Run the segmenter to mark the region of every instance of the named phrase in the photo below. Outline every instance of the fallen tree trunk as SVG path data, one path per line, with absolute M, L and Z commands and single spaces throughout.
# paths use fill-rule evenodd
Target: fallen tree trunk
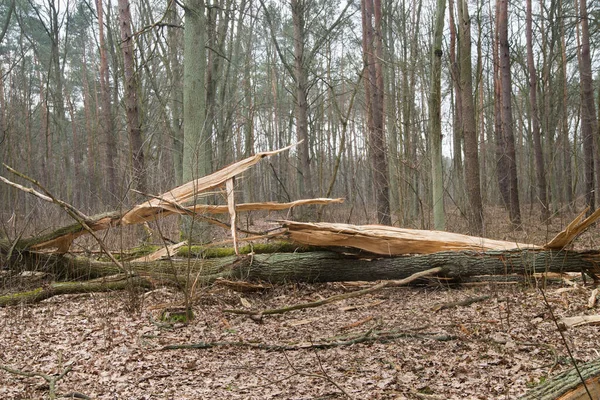
M 112 291 L 119 291 L 128 288 L 136 288 L 134 287 L 148 288 L 152 285 L 147 281 L 138 277 L 132 277 L 126 278 L 124 277 L 117 280 L 113 280 L 89 282 L 55 282 L 45 286 L 33 290 L 0 296 L 0 307 L 22 304 L 36 303 L 54 296 L 64 294 L 73 294 Z
M 460 282 L 461 278 L 484 275 L 508 275 L 513 274 L 528 275 L 545 272 L 584 272 L 592 274 L 599 274 L 600 251 L 511 250 L 513 251 L 492 251 L 480 253 L 471 251 L 457 252 L 442 252 L 431 254 L 385 258 L 360 258 L 329 251 L 316 251 L 301 253 L 276 253 L 201 259 L 179 259 L 124 263 L 129 271 L 154 276 L 175 276 L 189 272 L 204 278 L 204 283 L 210 283 L 218 277 L 270 281 L 275 283 L 291 281 L 314 282 L 353 281 L 366 281 L 402 279 L 418 272 L 437 267 L 442 268 L 441 276 Z M 68 279 L 95 278 L 121 272 L 113 263 L 96 261 L 83 257 L 37 254 L 35 263 L 51 273 L 59 274 Z
M 531 250 L 524 250 L 476 252 L 471 251 L 455 252 L 444 252 L 420 255 L 365 259 L 329 251 L 315 251 L 303 253 L 286 253 L 260 254 L 202 259 L 179 259 L 124 263 L 128 272 L 142 276 L 156 284 L 175 284 L 183 282 L 190 276 L 200 284 L 210 284 L 219 278 L 269 281 L 273 283 L 296 282 L 367 281 L 402 279 L 419 272 L 438 267 L 442 270 L 436 277 L 458 283 L 473 276 L 490 275 L 502 276 L 515 274 L 524 275 L 547 272 L 585 272 L 592 275 L 599 273 L 597 265 L 600 261 L 600 252 L 594 251 L 579 252 L 573 251 Z M 123 272 L 112 263 L 91 260 L 87 258 L 52 254 L 35 254 L 37 269 L 47 271 L 69 280 L 97 278 Z
M 585 364 L 578 366 L 579 371 L 573 368 L 562 373 L 548 380 L 530 391 L 518 400 L 579 400 L 596 399 L 600 398 L 600 360 L 596 360 Z M 585 385 L 583 384 L 581 379 L 585 380 Z

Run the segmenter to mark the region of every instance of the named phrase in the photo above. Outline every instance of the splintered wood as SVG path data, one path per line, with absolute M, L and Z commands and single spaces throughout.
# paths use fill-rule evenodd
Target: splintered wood
M 361 226 L 333 223 L 303 223 L 291 221 L 281 221 L 282 225 L 287 228 L 289 237 L 294 241 L 305 245 L 326 246 L 339 246 L 356 248 L 376 254 L 390 256 L 412 254 L 428 254 L 446 251 L 461 251 L 470 250 L 474 251 L 509 250 L 541 249 L 535 245 L 488 239 L 441 231 L 431 231 L 399 228 L 379 225 L 365 225 Z
M 199 194 L 225 185 L 226 181 L 244 172 L 264 158 L 289 150 L 293 145 L 278 150 L 266 152 L 260 152 L 253 156 L 239 161 L 228 166 L 210 175 L 189 182 L 163 194 L 157 198 L 152 199 L 136 206 L 124 215 L 122 219 L 125 224 L 133 224 L 147 221 L 154 220 L 159 213 L 182 213 L 181 210 L 183 204 L 195 198 Z

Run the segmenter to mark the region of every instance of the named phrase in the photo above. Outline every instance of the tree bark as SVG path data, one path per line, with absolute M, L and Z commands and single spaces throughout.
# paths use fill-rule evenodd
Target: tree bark
M 314 197 L 313 182 L 310 161 L 310 147 L 308 129 L 308 80 L 305 56 L 305 43 L 306 39 L 305 28 L 305 15 L 307 3 L 306 0 L 292 0 L 291 5 L 294 33 L 294 73 L 296 101 L 295 104 L 296 136 L 298 141 L 303 141 L 299 144 L 298 153 L 299 160 L 298 167 L 298 193 L 305 193 L 310 197 Z
M 383 47 L 381 23 L 381 0 L 362 0 L 362 15 L 363 37 L 362 41 L 365 76 L 365 89 L 367 100 L 367 118 L 369 151 L 371 160 L 378 224 L 391 225 L 388 170 L 384 129 L 384 87 L 382 66 L 383 56 Z
M 133 187 L 143 192 L 147 191 L 143 144 L 138 99 L 137 93 L 140 89 L 135 73 L 134 56 L 133 52 L 134 48 L 132 38 L 130 5 L 129 0 L 119 0 L 119 20 L 121 35 L 121 46 L 123 54 L 125 100 L 125 104 L 130 146 L 130 155 L 132 167 L 132 172 Z
M 595 171 L 594 166 L 596 155 L 594 149 L 594 137 L 597 133 L 597 118 L 594 100 L 594 88 L 592 76 L 589 33 L 587 4 L 586 0 L 579 0 L 579 18 L 581 34 L 581 47 L 578 47 L 579 53 L 579 63 L 582 106 L 581 107 L 581 130 L 584 152 L 584 176 L 586 204 L 589 208 L 589 214 L 595 210 L 595 195 L 594 190 L 595 182 L 594 177 Z
M 459 31 L 460 53 L 460 74 L 462 105 L 462 117 L 464 141 L 465 163 L 465 177 L 470 209 L 469 214 L 470 229 L 473 234 L 481 236 L 483 232 L 483 211 L 480 182 L 480 170 L 478 152 L 477 132 L 476 131 L 474 103 L 472 84 L 471 45 L 471 24 L 468 9 L 468 2 L 465 0 L 459 0 L 457 5 L 458 9 L 460 27 Z
M 597 273 L 597 264 L 600 260 L 600 251 L 577 252 L 571 251 L 528 250 L 479 252 L 470 251 L 458 252 L 445 252 L 423 255 L 363 259 L 330 251 L 324 251 L 260 254 L 201 259 L 177 259 L 147 262 L 133 262 L 125 264 L 129 272 L 156 283 L 181 285 L 189 275 L 197 279 L 197 284 L 210 284 L 219 278 L 268 281 L 273 283 L 306 282 L 366 281 L 403 279 L 416 273 L 439 267 L 443 269 L 437 277 L 458 283 L 469 278 L 484 275 L 506 276 L 514 274 L 529 276 L 535 273 L 552 272 L 580 272 Z M 62 278 L 70 280 L 96 278 L 117 274 L 121 272 L 113 263 L 96 261 L 87 258 L 46 254 L 29 254 L 23 261 L 30 266 L 44 266 L 44 270 L 51 272 Z
M 600 398 L 600 385 L 598 379 L 600 375 L 600 360 L 594 360 L 594 361 L 578 366 L 578 370 L 572 368 L 558 375 L 547 380 L 542 384 L 531 390 L 525 395 L 519 398 L 519 400 L 575 400 L 595 398 Z M 586 383 L 588 392 L 583 385 L 580 377 L 579 372 Z
M 105 143 L 104 150 L 104 163 L 106 170 L 106 176 L 105 180 L 106 184 L 105 189 L 102 196 L 106 204 L 113 204 L 114 195 L 116 197 L 117 182 L 115 166 L 117 159 L 117 149 L 112 112 L 112 106 L 110 96 L 109 71 L 107 57 L 107 52 L 104 29 L 104 17 L 103 0 L 97 0 L 97 6 L 99 33 L 100 59 L 100 90 L 102 117 L 102 124 Z
M 501 118 L 502 124 L 502 152 L 501 156 L 505 159 L 506 170 L 498 170 L 501 177 L 507 181 L 504 186 L 508 191 L 506 197 L 508 200 L 508 208 L 511 221 L 514 227 L 519 227 L 521 223 L 520 206 L 519 201 L 517 171 L 513 127 L 512 107 L 511 102 L 512 96 L 511 92 L 512 86 L 510 68 L 510 56 L 508 38 L 508 0 L 500 0 L 497 2 L 498 12 L 498 36 L 499 42 L 501 83 L 502 99 L 501 98 L 502 110 Z
M 442 160 L 442 140 L 441 117 L 441 76 L 442 40 L 446 0 L 438 0 L 437 4 L 435 25 L 431 55 L 432 68 L 431 75 L 431 91 L 429 108 L 430 118 L 430 137 L 432 153 L 431 158 L 432 189 L 433 199 L 434 229 L 439 230 L 445 230 L 444 195 Z
M 537 79 L 533 53 L 532 22 L 532 0 L 527 0 L 526 11 L 526 29 L 527 51 L 527 62 L 529 73 L 530 92 L 529 94 L 531 110 L 532 134 L 533 138 L 536 168 L 536 175 L 538 191 L 538 197 L 542 207 L 542 211 L 541 215 L 542 221 L 546 221 L 550 217 L 550 213 L 546 190 L 546 174 L 541 140 L 540 129 L 539 116 L 537 104 Z
M 187 0 L 185 9 L 184 50 L 184 109 L 183 176 L 183 182 L 191 181 L 207 175 L 211 173 L 211 138 L 209 126 L 206 121 L 206 94 L 205 79 L 207 63 L 206 56 L 206 20 L 204 0 Z

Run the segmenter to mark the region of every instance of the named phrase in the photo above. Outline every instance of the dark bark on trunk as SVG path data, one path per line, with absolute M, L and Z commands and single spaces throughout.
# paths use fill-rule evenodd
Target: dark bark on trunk
M 527 46 L 527 62 L 529 73 L 532 134 L 533 138 L 536 168 L 537 175 L 536 175 L 538 190 L 538 195 L 542 208 L 542 212 L 541 217 L 544 222 L 550 217 L 550 213 L 546 190 L 546 175 L 542 148 L 540 132 L 539 114 L 537 104 L 537 79 L 533 53 L 532 22 L 532 11 L 531 0 L 527 0 L 526 30 Z
M 498 5 L 499 9 L 498 18 L 499 57 L 501 78 L 502 104 L 502 156 L 506 163 L 506 168 L 504 177 L 507 181 L 504 186 L 508 191 L 507 196 L 509 213 L 512 224 L 517 227 L 521 224 L 521 220 L 519 199 L 515 147 L 515 143 L 513 131 L 513 123 L 511 99 L 511 89 L 510 56 L 508 38 L 508 4 L 507 0 L 499 0 Z
M 597 264 L 600 260 L 600 251 L 589 251 L 514 250 L 479 252 L 470 251 L 456 252 L 442 252 L 424 255 L 405 256 L 363 259 L 330 251 L 319 251 L 284 253 L 258 254 L 237 257 L 233 256 L 201 259 L 180 259 L 124 263 L 128 271 L 165 283 L 182 282 L 190 274 L 198 279 L 199 283 L 208 284 L 219 278 L 269 281 L 274 283 L 303 282 L 369 281 L 405 278 L 415 273 L 438 267 L 443 268 L 439 276 L 457 282 L 475 276 L 487 275 L 502 276 L 515 274 L 528 276 L 534 273 L 553 272 L 598 272 Z M 122 273 L 113 263 L 91 260 L 87 258 L 44 254 L 26 254 L 22 261 L 29 268 L 35 267 L 55 274 L 62 279 L 92 279 Z
M 125 105 L 130 144 L 130 152 L 133 172 L 132 176 L 133 182 L 133 187 L 143 192 L 147 192 L 146 177 L 144 169 L 144 157 L 142 133 L 137 93 L 139 90 L 139 85 L 135 72 L 132 35 L 131 26 L 131 16 L 129 0 L 119 0 L 119 20 L 121 35 L 121 44 L 123 55 L 124 73 Z
M 465 163 L 465 180 L 469 203 L 469 219 L 471 232 L 476 235 L 481 235 L 483 232 L 483 211 L 480 182 L 480 170 L 478 152 L 478 148 L 472 83 L 471 48 L 471 26 L 470 17 L 468 11 L 468 2 L 465 0 L 459 0 L 457 5 L 459 18 L 460 27 L 459 31 L 460 49 L 460 75 L 462 106 L 462 117 L 464 141 Z
M 303 142 L 298 145 L 299 161 L 298 170 L 299 174 L 298 179 L 298 187 L 299 193 L 305 193 L 310 197 L 314 197 L 312 177 L 310 162 L 310 147 L 308 129 L 308 82 L 305 55 L 305 16 L 306 0 L 292 0 L 291 4 L 294 32 L 294 74 L 296 89 L 296 104 L 295 111 L 297 140 Z
M 114 129 L 114 123 L 112 117 L 112 107 L 110 95 L 109 76 L 107 53 L 104 30 L 104 23 L 103 4 L 102 0 L 98 0 L 97 5 L 99 32 L 100 58 L 100 86 L 101 108 L 102 112 L 101 117 L 104 139 L 104 163 L 106 170 L 106 176 L 105 180 L 106 184 L 103 194 L 103 198 L 106 204 L 114 204 L 113 200 L 116 195 L 117 184 L 115 165 L 117 151 L 115 134 Z
M 594 166 L 595 160 L 595 154 L 594 137 L 597 133 L 597 118 L 594 100 L 594 90 L 591 65 L 590 47 L 587 6 L 586 0 L 579 0 L 579 17 L 581 33 L 581 45 L 579 55 L 579 63 L 582 107 L 581 105 L 581 131 L 584 150 L 584 175 L 586 204 L 590 207 L 589 214 L 595 210 L 595 195 L 594 190 L 595 182 L 594 178 L 595 172 Z
M 365 86 L 367 101 L 367 109 L 368 139 L 372 170 L 378 223 L 386 225 L 391 225 L 389 190 L 388 169 L 384 131 L 384 87 L 382 65 L 383 58 L 381 20 L 381 0 L 362 0 L 363 58 L 365 69 Z M 372 22 L 374 18 L 374 26 Z

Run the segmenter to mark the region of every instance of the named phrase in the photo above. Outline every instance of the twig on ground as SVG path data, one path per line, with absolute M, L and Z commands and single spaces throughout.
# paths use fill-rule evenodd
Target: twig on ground
M 40 377 L 44 379 L 48 384 L 49 388 L 49 392 L 48 394 L 50 399 L 56 399 L 56 385 L 58 381 L 64 377 L 67 373 L 71 371 L 72 367 L 71 365 L 64 369 L 60 374 L 56 375 L 48 375 L 43 373 L 37 372 L 29 372 L 11 368 L 0 364 L 0 369 L 12 374 L 17 375 L 28 377 Z
M 333 296 L 320 300 L 312 302 L 294 305 L 276 309 L 269 309 L 261 311 L 255 310 L 225 309 L 223 312 L 228 313 L 250 315 L 268 315 L 285 313 L 291 311 L 309 308 L 313 308 L 328 304 L 342 300 L 361 296 L 367 294 L 372 293 L 387 287 L 393 287 L 405 285 L 418 279 L 428 276 L 436 274 L 442 271 L 442 268 L 438 267 L 416 273 L 402 280 L 396 280 L 384 281 L 365 289 Z
M 432 311 L 436 312 L 441 310 L 446 309 L 457 307 L 462 307 L 467 306 L 474 303 L 484 301 L 490 298 L 492 296 L 487 295 L 485 296 L 475 297 L 466 299 L 461 301 L 457 301 L 451 302 L 436 306 L 432 308 Z
M 287 351 L 311 349 L 324 349 L 363 343 L 374 342 L 386 342 L 401 338 L 430 340 L 441 341 L 448 341 L 456 339 L 456 336 L 443 334 L 429 334 L 425 333 L 419 334 L 401 331 L 375 332 L 370 330 L 362 335 L 347 340 L 339 341 L 329 341 L 292 344 L 283 345 L 247 342 L 202 342 L 187 344 L 178 344 L 165 346 L 160 350 L 195 349 L 208 349 L 218 347 L 243 347 L 271 351 Z

